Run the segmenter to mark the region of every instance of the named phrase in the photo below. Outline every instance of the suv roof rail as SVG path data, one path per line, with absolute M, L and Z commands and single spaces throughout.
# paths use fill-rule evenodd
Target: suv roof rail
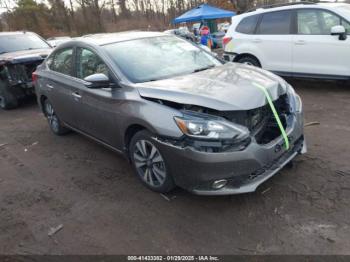
M 274 4 L 268 5 L 264 5 L 256 7 L 253 8 L 248 10 L 247 12 L 252 12 L 257 10 L 258 9 L 266 9 L 279 7 L 288 6 L 296 5 L 300 5 L 304 4 L 305 5 L 309 5 L 316 4 L 316 2 L 306 1 L 299 1 L 299 2 L 281 3 Z

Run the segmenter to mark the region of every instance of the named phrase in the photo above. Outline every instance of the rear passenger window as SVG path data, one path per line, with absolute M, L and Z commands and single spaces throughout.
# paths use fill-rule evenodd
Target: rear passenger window
M 289 11 L 281 11 L 277 12 L 273 12 L 264 14 L 260 24 L 257 32 L 258 34 L 273 35 L 277 35 L 290 34 L 291 16 L 291 12 Z
M 57 72 L 67 75 L 72 75 L 73 55 L 73 50 L 74 49 L 70 48 L 68 49 L 60 50 L 58 51 L 49 58 L 47 63 L 50 69 Z
M 237 32 L 245 34 L 254 34 L 255 29 L 258 21 L 259 15 L 254 15 L 245 18 L 240 22 L 236 29 Z

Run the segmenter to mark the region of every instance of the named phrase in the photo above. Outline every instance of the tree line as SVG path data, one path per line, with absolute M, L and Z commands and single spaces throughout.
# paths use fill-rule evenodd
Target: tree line
M 285 2 L 288 0 L 181 0 L 48 0 L 44 1 L 34 0 L 0 0 L 0 7 L 4 8 L 6 11 L 0 15 L 0 31 L 5 31 L 24 30 L 33 31 L 45 37 L 65 35 L 76 36 L 80 35 L 104 32 L 114 32 L 128 30 L 164 30 L 172 27 L 172 20 L 186 11 L 199 5 L 205 2 L 228 10 L 233 10 L 239 13 L 255 6 L 274 3 Z

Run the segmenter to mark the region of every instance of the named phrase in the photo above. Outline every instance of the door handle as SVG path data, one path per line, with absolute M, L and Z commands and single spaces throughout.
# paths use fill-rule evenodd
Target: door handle
M 54 86 L 49 84 L 45 85 L 50 89 L 54 89 Z
M 79 93 L 75 92 L 73 92 L 72 95 L 74 98 L 79 99 L 82 97 Z
M 253 42 L 256 43 L 261 43 L 262 41 L 263 40 L 256 38 L 258 39 L 253 39 Z
M 305 45 L 306 43 L 306 41 L 302 40 L 298 40 L 294 43 L 297 45 Z

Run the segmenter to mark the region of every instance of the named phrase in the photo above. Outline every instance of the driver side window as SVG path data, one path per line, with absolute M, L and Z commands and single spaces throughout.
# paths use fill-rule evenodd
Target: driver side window
M 99 73 L 104 74 L 109 77 L 109 70 L 107 66 L 98 55 L 88 49 L 83 48 L 79 48 L 78 50 L 77 69 L 77 77 L 81 79 L 83 79 L 87 77 L 88 76 Z
M 297 14 L 298 30 L 298 34 L 307 35 L 330 35 L 332 27 L 339 25 L 344 25 L 345 29 L 349 30 L 349 23 L 343 19 L 336 15 L 330 12 L 322 10 L 308 9 L 304 9 L 302 10 L 298 10 Z
M 341 23 L 347 31 L 348 36 L 350 33 L 350 23 L 346 21 L 343 19 L 342 18 L 342 23 Z

